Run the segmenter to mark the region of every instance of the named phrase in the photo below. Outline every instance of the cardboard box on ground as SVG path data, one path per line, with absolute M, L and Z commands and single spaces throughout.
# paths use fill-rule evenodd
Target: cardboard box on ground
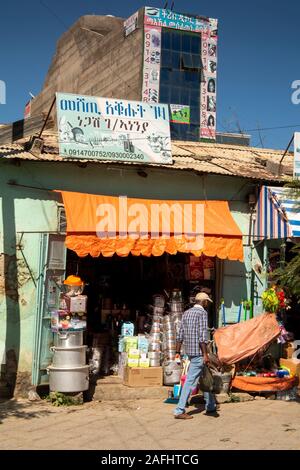
M 158 386 L 162 386 L 163 382 L 163 376 L 162 367 L 154 367 L 142 368 L 126 367 L 124 375 L 124 385 L 131 387 L 145 387 Z

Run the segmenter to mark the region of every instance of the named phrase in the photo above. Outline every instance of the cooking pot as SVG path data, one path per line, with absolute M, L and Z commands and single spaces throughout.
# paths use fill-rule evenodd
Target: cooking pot
M 168 350 L 164 351 L 164 359 L 167 360 L 173 361 L 175 358 L 176 354 L 176 350 Z
M 149 352 L 157 352 L 161 350 L 161 343 L 159 342 L 150 341 L 149 344 L 148 348 Z
M 151 332 L 151 334 L 149 336 L 149 341 L 154 342 L 160 342 L 161 340 L 161 333 L 159 332 Z
M 149 364 L 150 362 L 150 367 L 160 367 L 160 359 L 150 359 Z
M 163 371 L 164 385 L 173 385 L 179 383 L 180 383 L 181 374 L 182 368 L 181 370 L 181 365 L 176 363 L 175 361 L 168 361 L 163 364 Z
M 153 298 L 154 307 L 158 307 L 163 308 L 165 304 L 165 300 L 164 296 L 160 295 L 154 295 Z
M 149 359 L 153 359 L 160 360 L 161 356 L 161 352 L 155 351 L 150 351 L 152 352 L 148 352 L 148 357 Z
M 156 314 L 163 315 L 165 310 L 165 308 L 164 307 L 154 306 L 153 308 L 153 312 L 154 316 Z
M 175 302 L 171 303 L 170 304 L 170 311 L 173 313 L 181 313 L 185 310 L 184 309 L 183 303 L 179 302 L 173 303 Z
M 60 368 L 52 366 L 49 366 L 47 370 L 49 373 L 49 381 L 50 391 L 67 392 L 78 392 L 87 390 L 89 386 L 89 366 L 84 365 L 80 367 Z
M 83 344 L 83 331 L 71 331 L 69 332 L 58 332 L 54 334 L 54 343 L 55 347 L 67 348 L 71 348 L 77 346 L 82 346 Z
M 64 368 L 74 367 L 78 367 L 86 365 L 86 354 L 87 346 L 78 346 L 71 348 L 53 347 L 49 348 L 54 352 L 53 361 L 52 365 L 55 367 Z
M 163 349 L 164 351 L 169 350 L 175 350 L 176 348 L 176 342 L 174 341 L 167 341 L 163 343 Z

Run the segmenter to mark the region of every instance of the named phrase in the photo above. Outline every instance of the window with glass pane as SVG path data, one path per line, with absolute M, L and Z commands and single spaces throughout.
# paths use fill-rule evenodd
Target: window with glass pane
M 180 104 L 190 106 L 191 110 L 191 124 L 182 124 L 170 123 L 171 135 L 173 139 L 199 141 L 200 114 L 200 91 L 202 67 L 201 56 L 201 34 L 163 28 L 162 29 L 161 72 L 160 77 L 160 102 L 171 104 Z

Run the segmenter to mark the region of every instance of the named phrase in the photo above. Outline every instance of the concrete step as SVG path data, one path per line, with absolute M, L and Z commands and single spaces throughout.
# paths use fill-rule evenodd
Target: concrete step
M 94 387 L 92 386 L 89 388 L 94 400 L 108 401 L 119 400 L 153 399 L 158 398 L 163 400 L 168 397 L 169 390 L 173 390 L 173 387 L 164 386 L 144 387 L 130 387 L 123 385 L 121 378 L 112 376 L 98 379 L 97 383 Z

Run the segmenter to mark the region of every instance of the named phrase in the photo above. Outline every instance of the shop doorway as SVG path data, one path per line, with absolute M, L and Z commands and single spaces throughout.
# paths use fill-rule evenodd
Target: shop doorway
M 149 257 L 137 256 L 120 257 L 116 255 L 108 258 L 102 257 L 94 258 L 90 256 L 83 258 L 78 257 L 75 252 L 67 249 L 66 275 L 75 274 L 81 277 L 86 284 L 85 293 L 88 297 L 88 308 L 87 317 L 88 331 L 96 334 L 110 328 L 111 316 L 126 320 L 137 321 L 139 316 L 144 316 L 147 309 L 147 305 L 151 304 L 153 295 L 158 294 L 169 294 L 175 289 L 179 289 L 182 293 L 186 306 L 192 303 L 193 298 L 197 292 L 203 290 L 210 294 L 214 301 L 209 314 L 209 327 L 217 326 L 217 297 L 216 286 L 217 266 L 216 259 L 204 256 L 198 257 L 182 253 L 174 255 L 165 254 L 159 257 Z

